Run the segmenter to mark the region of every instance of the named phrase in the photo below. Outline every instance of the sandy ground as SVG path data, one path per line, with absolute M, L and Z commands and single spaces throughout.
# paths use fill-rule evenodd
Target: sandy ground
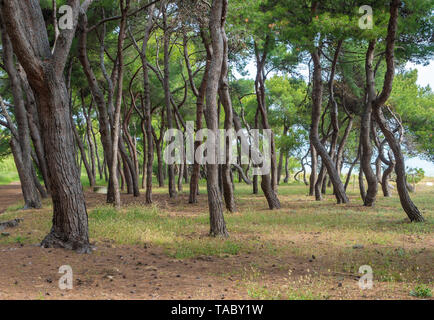
M 316 292 L 325 291 L 328 299 L 412 299 L 408 294 L 410 288 L 392 283 L 376 282 L 373 290 L 363 291 L 359 289 L 358 283 L 359 275 L 354 273 L 331 274 L 327 272 L 331 261 L 325 256 L 318 256 L 314 259 L 295 256 L 263 257 L 257 253 L 220 257 L 210 257 L 204 256 L 181 260 L 174 259 L 165 254 L 161 248 L 148 245 L 122 246 L 107 241 L 94 244 L 96 249 L 91 255 L 82 255 L 61 249 L 43 249 L 36 244 L 30 245 L 22 245 L 18 243 L 0 245 L 0 299 L 185 299 L 252 299 L 245 271 L 249 271 L 252 265 L 257 265 L 261 270 L 261 280 L 255 279 L 263 289 L 270 288 L 274 285 L 305 288 L 315 286 Z M 0 212 L 21 200 L 20 185 L 0 186 Z M 59 273 L 59 268 L 66 265 L 71 266 L 73 273 L 73 290 L 63 290 L 59 289 L 59 281 L 63 274 Z M 91 194 L 86 194 L 87 201 L 93 206 L 103 201 L 104 196 Z M 26 229 L 26 222 L 13 230 L 21 234 L 32 231 Z M 160 205 L 170 205 L 170 201 L 163 196 L 157 196 Z M 429 264 L 433 262 L 424 261 Z

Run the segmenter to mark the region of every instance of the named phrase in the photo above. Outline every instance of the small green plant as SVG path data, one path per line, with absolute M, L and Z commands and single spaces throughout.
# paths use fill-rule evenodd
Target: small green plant
M 411 296 L 416 297 L 423 298 L 432 297 L 432 293 L 431 289 L 427 286 L 422 284 L 423 285 L 416 286 L 410 293 Z
M 24 243 L 26 239 L 24 237 L 18 236 L 14 238 L 14 242 L 18 244 L 24 244 Z

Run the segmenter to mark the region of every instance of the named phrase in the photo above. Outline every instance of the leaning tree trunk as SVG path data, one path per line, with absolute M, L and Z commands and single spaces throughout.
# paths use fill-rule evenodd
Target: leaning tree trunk
M 17 142 L 13 137 L 11 142 L 15 148 L 14 157 L 17 166 L 20 180 L 25 204 L 23 208 L 28 209 L 35 208 L 39 209 L 42 206 L 40 197 L 37 188 L 33 179 L 33 162 L 31 156 L 31 147 L 29 125 L 24 101 L 22 88 L 14 62 L 12 45 L 6 32 L 3 28 L 1 18 L 0 21 L 1 34 L 3 49 L 3 58 L 5 67 L 9 77 L 10 85 L 15 107 L 15 117 L 17 124 Z M 10 122 L 10 126 L 14 125 Z
M 404 157 L 401 150 L 401 145 L 397 141 L 392 131 L 388 126 L 386 120 L 383 115 L 381 108 L 376 108 L 374 109 L 376 120 L 386 139 L 394 155 L 395 161 L 396 184 L 401 204 L 404 210 L 409 218 L 412 222 L 423 222 L 424 219 L 418 208 L 416 206 L 411 199 L 409 193 L 407 189 L 407 184 L 405 168 L 405 162 Z
M 320 54 L 318 49 L 315 49 L 311 54 L 314 62 L 313 85 L 313 90 L 312 121 L 310 133 L 310 139 L 311 143 L 321 157 L 322 163 L 326 168 L 333 185 L 338 203 L 348 203 L 349 200 L 345 192 L 344 186 L 337 171 L 335 164 L 324 147 L 319 138 L 318 128 L 321 115 L 322 97 L 323 88 L 322 87 L 322 71 L 320 59 Z
M 217 108 L 217 94 L 224 56 L 224 43 L 222 29 L 226 20 L 226 16 L 227 0 L 215 0 L 212 4 L 209 26 L 212 46 L 213 51 L 207 83 L 206 94 L 206 102 L 205 117 L 208 130 L 217 133 L 218 129 Z M 219 189 L 218 180 L 218 166 L 217 162 L 218 152 L 218 136 L 216 133 L 212 149 L 208 147 L 207 152 L 211 154 L 215 161 L 206 164 L 207 172 L 207 180 L 208 200 L 210 215 L 210 236 L 218 236 L 227 237 L 228 235 L 223 214 L 223 205 L 222 196 Z
M 23 1 L 4 0 L 0 2 L 1 15 L 10 38 L 14 39 L 12 44 L 16 55 L 27 75 L 36 98 L 40 120 L 42 137 L 48 165 L 50 181 L 52 185 L 53 217 L 53 225 L 51 231 L 42 242 L 43 247 L 61 247 L 76 250 L 80 252 L 89 252 L 88 223 L 85 201 L 80 179 L 80 173 L 75 162 L 74 142 L 70 117 L 70 110 L 69 99 L 63 75 L 65 65 L 74 34 L 74 30 L 63 31 L 61 35 L 62 41 L 58 42 L 53 54 L 49 45 L 45 24 L 39 2 L 35 0 Z M 80 8 L 80 1 L 73 1 L 74 25 L 77 26 L 77 17 L 80 10 L 86 11 L 87 7 Z M 84 1 L 83 6 L 89 5 L 89 1 Z
M 401 4 L 401 0 L 391 0 L 390 11 L 390 16 L 388 28 L 388 33 L 386 39 L 386 61 L 387 69 L 382 91 L 378 97 L 374 100 L 373 109 L 375 118 L 393 153 L 395 158 L 396 166 L 395 164 L 396 181 L 398 192 L 402 206 L 407 215 L 412 222 L 421 222 L 425 220 L 422 215 L 410 198 L 406 185 L 406 178 L 404 157 L 401 150 L 401 146 L 396 139 L 393 133 L 390 129 L 382 112 L 382 108 L 390 96 L 392 88 L 395 71 L 394 53 L 397 29 L 398 29 L 398 24 L 399 8 Z
M 395 168 L 395 161 L 391 155 L 391 151 L 389 149 L 389 163 L 388 167 L 384 170 L 382 177 L 382 189 L 384 197 L 390 197 L 391 195 L 390 187 L 389 184 L 389 180 L 390 176 L 394 170 Z

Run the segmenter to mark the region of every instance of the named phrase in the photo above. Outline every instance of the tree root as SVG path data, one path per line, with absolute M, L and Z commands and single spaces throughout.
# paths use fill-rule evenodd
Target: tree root
M 58 235 L 51 231 L 44 239 L 41 243 L 41 247 L 46 248 L 61 248 L 65 249 L 72 250 L 80 254 L 90 254 L 93 248 L 88 241 L 79 240 L 73 239 L 66 239 Z
M 23 219 L 16 219 L 9 221 L 5 222 L 1 222 L 0 225 L 0 231 L 5 230 L 3 229 L 16 227 L 20 224 L 19 223 L 23 221 Z

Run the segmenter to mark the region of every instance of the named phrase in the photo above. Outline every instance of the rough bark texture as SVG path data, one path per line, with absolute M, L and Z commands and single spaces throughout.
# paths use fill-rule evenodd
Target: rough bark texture
M 80 173 L 76 165 L 72 129 L 72 125 L 70 121 L 69 100 L 63 74 L 68 53 L 71 45 L 75 30 L 63 30 L 52 55 L 50 48 L 42 12 L 38 1 L 34 0 L 25 1 L 3 0 L 0 4 L 2 19 L 5 23 L 5 28 L 10 38 L 14 39 L 13 44 L 14 51 L 25 71 L 36 98 L 40 118 L 41 130 L 49 171 L 49 177 L 52 184 L 53 216 L 53 225 L 51 231 L 42 242 L 43 247 L 61 247 L 76 250 L 80 252 L 89 252 L 90 248 L 88 236 L 88 224 L 86 208 L 83 191 L 80 180 Z M 73 9 L 75 27 L 80 7 L 80 1 L 68 1 Z M 90 1 L 85 1 L 82 6 L 89 5 Z M 32 29 L 32 33 L 27 32 Z
M 215 0 L 212 4 L 209 26 L 211 38 L 212 50 L 212 57 L 210 63 L 210 68 L 207 82 L 206 95 L 206 103 L 205 116 L 207 128 L 216 133 L 218 129 L 217 106 L 217 94 L 224 56 L 224 46 L 222 34 L 222 28 L 225 23 L 226 18 L 227 0 Z M 223 202 L 218 183 L 218 165 L 207 163 L 207 180 L 208 200 L 210 215 L 210 236 L 218 236 L 227 237 L 228 235 L 223 214 Z M 217 160 L 218 152 L 218 141 L 216 137 L 215 146 L 212 150 L 208 149 L 208 152 L 212 152 Z
M 3 52 L 3 60 L 9 78 L 14 104 L 14 110 L 17 127 L 17 137 L 12 139 L 12 150 L 14 154 L 14 158 L 17 165 L 23 195 L 25 204 L 24 205 L 25 209 L 37 208 L 38 209 L 42 207 L 40 196 L 37 187 L 33 178 L 33 163 L 31 155 L 32 150 L 31 146 L 29 125 L 25 105 L 21 83 L 16 69 L 14 63 L 12 46 L 9 37 L 4 29 L 1 25 L 2 23 L 0 18 L 0 26 L 2 38 Z M 10 122 L 10 126 L 14 125 Z

